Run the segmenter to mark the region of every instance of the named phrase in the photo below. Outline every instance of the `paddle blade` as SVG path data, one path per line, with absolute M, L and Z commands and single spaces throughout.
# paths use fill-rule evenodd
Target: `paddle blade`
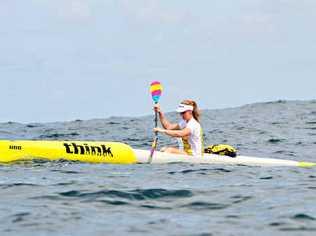
M 160 82 L 159 81 L 155 81 L 153 82 L 152 82 L 150 86 L 150 90 L 152 97 L 152 98 L 155 103 L 159 103 L 158 102 L 162 93 L 163 88 Z

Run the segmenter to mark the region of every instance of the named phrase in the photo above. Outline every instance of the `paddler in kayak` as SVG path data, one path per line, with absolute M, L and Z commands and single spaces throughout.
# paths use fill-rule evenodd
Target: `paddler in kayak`
M 164 114 L 161 109 L 159 104 L 154 105 L 154 111 L 158 112 L 160 121 L 163 128 L 154 128 L 154 132 L 158 132 L 166 134 L 169 136 L 182 139 L 183 148 L 169 147 L 162 148 L 161 151 L 170 153 L 179 154 L 193 155 L 194 156 L 203 154 L 203 136 L 202 129 L 200 123 L 200 112 L 196 102 L 192 100 L 183 100 L 178 106 L 176 110 L 182 118 L 179 123 L 172 123 L 167 120 Z

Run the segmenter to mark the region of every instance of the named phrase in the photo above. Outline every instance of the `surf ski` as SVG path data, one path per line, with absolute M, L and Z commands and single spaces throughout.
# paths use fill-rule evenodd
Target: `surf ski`
M 58 141 L 26 140 L 0 140 L 0 163 L 10 163 L 19 161 L 40 159 L 53 161 L 60 160 L 77 161 L 81 162 L 94 163 L 127 164 L 148 163 L 148 159 L 150 155 L 150 150 L 133 149 L 129 145 L 119 142 L 85 141 Z M 203 164 L 243 165 L 252 166 L 281 166 L 304 167 L 311 167 L 316 166 L 316 163 L 290 160 L 256 157 L 244 156 L 238 155 L 234 158 L 226 156 L 211 154 L 205 154 L 201 156 L 194 156 L 174 154 L 167 153 L 156 151 L 150 163 L 155 164 L 182 163 Z

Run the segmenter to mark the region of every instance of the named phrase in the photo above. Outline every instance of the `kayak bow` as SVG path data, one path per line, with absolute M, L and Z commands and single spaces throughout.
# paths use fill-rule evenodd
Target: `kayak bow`
M 129 164 L 135 163 L 137 162 L 135 154 L 130 146 L 117 142 L 105 142 L 83 141 L 26 141 L 16 140 L 18 141 L 0 140 L 0 162 L 12 162 L 22 160 L 44 159 L 49 160 L 58 160 L 62 159 L 71 161 L 75 161 L 95 163 Z

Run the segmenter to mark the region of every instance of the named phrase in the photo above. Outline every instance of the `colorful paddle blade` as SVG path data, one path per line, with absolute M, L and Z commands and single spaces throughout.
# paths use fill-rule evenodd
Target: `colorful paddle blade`
M 158 103 L 159 100 L 162 92 L 163 88 L 160 82 L 156 81 L 155 81 L 153 82 L 152 82 L 150 86 L 150 90 L 152 97 L 153 101 L 156 103 Z

